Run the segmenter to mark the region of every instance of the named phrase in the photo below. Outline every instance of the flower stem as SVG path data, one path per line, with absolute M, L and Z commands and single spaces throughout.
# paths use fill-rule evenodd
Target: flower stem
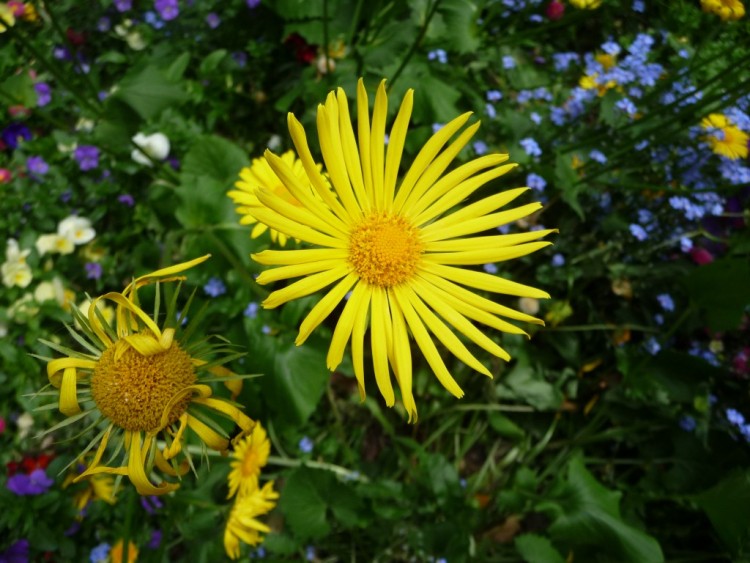
M 440 3 L 440 0 L 433 0 L 432 4 L 428 9 L 424 20 L 416 39 L 403 59 L 400 65 L 393 75 L 390 80 L 390 86 L 393 86 L 401 74 L 421 43 L 426 33 L 430 23 L 435 14 Z

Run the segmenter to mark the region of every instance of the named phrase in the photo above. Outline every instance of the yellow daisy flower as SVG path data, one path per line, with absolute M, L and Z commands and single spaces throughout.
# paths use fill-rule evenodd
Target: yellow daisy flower
M 716 14 L 724 21 L 738 20 L 745 16 L 745 8 L 743 3 L 739 0 L 701 0 L 701 6 L 703 11 Z
M 93 300 L 85 318 L 77 309 L 73 312 L 83 334 L 79 334 L 70 326 L 69 331 L 86 352 L 81 352 L 46 341 L 46 345 L 66 356 L 58 359 L 45 358 L 50 383 L 59 390 L 48 393 L 59 397 L 58 409 L 69 418 L 47 431 L 48 433 L 87 418 L 91 421 L 86 431 L 97 432 L 82 455 L 99 445 L 90 464 L 74 481 L 100 474 L 127 475 L 140 495 L 159 495 L 178 489 L 179 483 L 162 481 L 154 484 L 149 476 L 156 471 L 175 477 L 184 474 L 192 464 L 189 452 L 181 447 L 188 428 L 211 449 L 226 452 L 229 446 L 228 436 L 212 418 L 212 412 L 234 421 L 245 432 L 250 432 L 254 423 L 230 401 L 212 397 L 212 390 L 204 379 L 216 380 L 215 367 L 239 356 L 228 344 L 214 345 L 210 339 L 190 340 L 196 325 L 188 324 L 183 333 L 181 320 L 187 316 L 187 305 L 178 316 L 176 308 L 179 286 L 167 303 L 164 327 L 159 327 L 154 319 L 159 318 L 161 300 L 160 284 L 181 281 L 185 277 L 177 275 L 205 261 L 209 255 L 194 260 L 159 270 L 135 279 L 121 293 L 111 292 Z M 139 305 L 138 288 L 156 283 L 153 318 Z M 107 322 L 97 305 L 106 300 L 116 305 L 114 322 Z M 105 463 L 103 457 L 108 445 L 113 446 L 113 451 Z M 179 454 L 187 458 L 177 464 Z M 210 360 L 215 353 L 223 357 Z
M 701 126 L 710 132 L 705 138 L 714 153 L 721 155 L 733 160 L 741 158 L 747 158 L 748 154 L 748 144 L 749 136 L 730 121 L 727 117 L 722 114 L 715 113 L 709 115 L 701 121 Z
M 4 33 L 7 29 L 15 25 L 15 17 L 12 9 L 4 3 L 0 3 L 0 33 Z
M 570 3 L 575 7 L 581 9 L 587 9 L 592 10 L 598 8 L 601 4 L 601 0 L 570 0 Z
M 240 172 L 240 180 L 235 183 L 235 187 L 240 189 L 229 191 L 227 195 L 238 205 L 237 212 L 243 216 L 239 222 L 244 225 L 256 224 L 251 233 L 251 238 L 257 238 L 267 231 L 268 227 L 256 218 L 254 211 L 258 208 L 263 206 L 256 196 L 256 190 L 260 188 L 268 189 L 289 204 L 297 207 L 301 206 L 299 200 L 290 192 L 268 164 L 264 158 L 257 158 L 252 161 L 251 167 L 243 168 Z M 295 156 L 292 150 L 285 152 L 281 157 L 285 164 L 291 169 L 297 180 L 303 184 L 308 185 L 307 174 L 303 165 Z M 278 242 L 281 246 L 285 246 L 288 238 L 284 233 L 272 228 L 270 234 L 273 242 Z M 308 191 L 312 192 L 308 186 Z
M 261 489 L 256 488 L 244 496 L 239 496 L 234 503 L 224 533 L 224 545 L 227 555 L 233 560 L 240 557 L 240 541 L 249 545 L 254 546 L 262 542 L 264 538 L 261 534 L 270 532 L 270 528 L 256 518 L 271 511 L 274 507 L 279 496 L 273 488 L 274 481 L 270 481 Z
M 302 323 L 296 342 L 299 346 L 351 291 L 337 324 L 326 360 L 331 371 L 341 363 L 347 343 L 351 338 L 354 369 L 362 399 L 364 395 L 364 339 L 369 317 L 370 337 L 376 383 L 388 406 L 393 406 L 395 398 L 388 366 L 392 366 L 410 421 L 418 415 L 412 393 L 412 360 L 409 339 L 410 332 L 439 381 L 458 398 L 464 395 L 441 358 L 428 330 L 459 359 L 486 376 L 492 374 L 474 357 L 450 327 L 499 358 L 509 359 L 507 352 L 469 321 L 474 320 L 502 331 L 523 335 L 524 331 L 498 316 L 540 324 L 544 322 L 480 296 L 467 288 L 522 297 L 549 298 L 546 292 L 483 272 L 460 268 L 522 257 L 551 243 L 536 241 L 553 231 L 545 230 L 510 235 L 476 236 L 540 210 L 542 204 L 534 203 L 496 212 L 529 189 L 521 188 L 493 194 L 467 206 L 461 203 L 485 184 L 514 168 L 505 154 L 485 155 L 444 174 L 445 170 L 479 128 L 479 122 L 470 126 L 445 148 L 449 140 L 469 120 L 470 112 L 458 117 L 439 130 L 422 148 L 396 190 L 399 168 L 413 102 L 413 90 L 407 91 L 391 130 L 386 152 L 385 138 L 387 102 L 384 80 L 379 86 L 370 122 L 368 97 L 361 79 L 357 90 L 358 146 L 343 89 L 330 93 L 325 104 L 318 106 L 317 129 L 326 169 L 335 195 L 317 174 L 302 124 L 290 113 L 287 120 L 296 150 L 321 200 L 311 197 L 284 160 L 266 150 L 266 161 L 302 205 L 293 206 L 267 188 L 255 192 L 263 205 L 254 212 L 259 221 L 315 246 L 304 250 L 267 250 L 252 256 L 259 263 L 279 267 L 262 272 L 256 281 L 262 284 L 298 277 L 304 278 L 270 294 L 262 306 L 271 309 L 336 283 Z
M 270 452 L 270 443 L 265 430 L 257 421 L 251 433 L 237 443 L 234 448 L 233 459 L 230 465 L 231 470 L 228 476 L 229 493 L 227 499 L 238 493 L 243 496 L 258 488 L 258 481 L 262 466 L 266 465 Z

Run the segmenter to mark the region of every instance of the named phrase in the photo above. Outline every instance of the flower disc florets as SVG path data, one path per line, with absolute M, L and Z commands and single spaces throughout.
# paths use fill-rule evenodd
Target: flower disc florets
M 117 345 L 104 350 L 94 370 L 91 383 L 92 396 L 101 413 L 123 429 L 133 431 L 155 431 L 161 428 L 162 414 L 174 396 L 195 382 L 196 377 L 190 356 L 175 342 L 166 350 L 157 354 L 145 356 L 121 340 Z M 191 400 L 190 394 L 186 394 L 171 408 L 167 424 L 175 423 L 186 410 Z M 128 346 L 123 353 L 119 346 Z

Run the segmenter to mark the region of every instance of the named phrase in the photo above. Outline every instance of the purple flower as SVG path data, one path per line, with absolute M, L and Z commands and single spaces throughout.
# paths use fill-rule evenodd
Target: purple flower
M 644 342 L 644 346 L 649 354 L 656 355 L 661 350 L 661 346 L 655 338 L 651 337 L 646 341 Z
M 101 277 L 102 273 L 102 267 L 100 263 L 94 262 L 88 262 L 85 264 L 85 268 L 87 275 L 87 279 L 92 279 L 97 280 Z
M 116 9 L 120 12 L 123 12 L 128 11 L 133 8 L 132 7 L 132 0 L 114 0 L 114 4 Z
M 149 514 L 153 514 L 159 509 L 163 507 L 163 503 L 159 500 L 158 496 L 140 496 L 140 502 L 145 511 Z
M 306 454 L 312 452 L 314 447 L 314 443 L 309 437 L 305 436 L 299 441 L 298 446 L 301 452 Z
M 516 63 L 514 58 L 511 56 L 507 56 L 507 55 L 502 57 L 502 64 L 503 68 L 507 70 L 512 69 L 516 67 Z
M 53 57 L 58 60 L 65 60 L 67 61 L 72 60 L 72 56 L 70 50 L 65 47 L 61 46 L 56 46 L 53 50 Z
M 34 470 L 28 475 L 21 473 L 15 474 L 8 479 L 6 486 L 10 491 L 19 496 L 26 496 L 37 495 L 45 493 L 54 482 L 54 481 L 47 476 L 44 469 L 39 468 Z
M 11 149 L 16 149 L 21 141 L 26 141 L 31 140 L 32 136 L 30 129 L 25 124 L 18 122 L 14 122 L 7 126 L 0 135 L 5 145 Z
M 221 21 L 220 16 L 213 11 L 206 16 L 205 20 L 210 29 L 216 29 L 220 25 Z
M 27 563 L 29 560 L 29 541 L 26 539 L 20 539 L 12 544 L 4 551 L 0 553 L 0 562 L 7 563 Z
M 161 543 L 162 539 L 162 534 L 161 530 L 152 530 L 151 537 L 147 545 L 148 548 L 153 550 L 158 549 Z
M 593 160 L 601 164 L 605 164 L 607 162 L 607 158 L 601 151 L 594 149 L 589 153 L 589 157 Z
M 107 32 L 110 30 L 111 26 L 111 22 L 109 18 L 107 17 L 101 17 L 98 21 L 96 26 L 97 30 L 103 33 Z
M 31 174 L 42 175 L 46 174 L 49 170 L 49 166 L 44 160 L 41 156 L 30 156 L 27 160 L 27 169 Z
M 252 319 L 257 317 L 259 306 L 257 302 L 250 302 L 245 309 L 243 313 L 245 316 Z
M 261 4 L 261 0 L 246 0 L 246 3 L 249 9 L 254 9 L 257 7 Z
M 88 145 L 81 145 L 76 148 L 74 152 L 74 159 L 78 162 L 80 170 L 83 171 L 91 170 L 97 168 L 99 164 L 99 150 L 96 146 Z
M 211 297 L 217 297 L 222 295 L 226 293 L 226 287 L 224 283 L 220 278 L 216 277 L 211 277 L 208 281 L 203 288 L 205 293 Z
M 177 18 L 179 14 L 179 8 L 177 0 L 155 0 L 154 7 L 164 21 L 170 21 Z
M 51 100 L 51 89 L 48 84 L 43 82 L 38 83 L 34 84 L 34 89 L 37 94 L 37 106 L 42 107 L 48 104 Z
M 248 58 L 246 53 L 240 51 L 236 51 L 231 54 L 232 59 L 236 62 L 239 67 L 244 68 L 247 64 Z
M 135 203 L 135 201 L 132 195 L 128 194 L 123 194 L 117 197 L 117 199 L 120 203 L 129 207 L 133 207 Z

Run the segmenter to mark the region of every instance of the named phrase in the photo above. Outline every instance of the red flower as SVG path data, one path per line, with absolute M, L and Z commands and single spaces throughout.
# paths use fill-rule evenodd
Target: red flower
M 707 250 L 703 248 L 699 247 L 695 247 L 690 250 L 691 257 L 696 264 L 701 265 L 705 265 L 713 262 L 714 258 L 712 254 Z
M 294 48 L 295 52 L 295 56 L 299 62 L 308 64 L 313 62 L 317 55 L 317 46 L 309 44 L 303 37 L 296 33 L 292 33 L 285 39 L 284 43 Z
M 547 5 L 546 12 L 546 16 L 551 20 L 556 20 L 560 19 L 564 15 L 565 7 L 563 3 L 557 0 L 553 0 Z
M 75 47 L 79 47 L 85 44 L 86 40 L 85 33 L 81 32 L 77 32 L 71 28 L 67 28 L 66 34 L 68 41 Z

